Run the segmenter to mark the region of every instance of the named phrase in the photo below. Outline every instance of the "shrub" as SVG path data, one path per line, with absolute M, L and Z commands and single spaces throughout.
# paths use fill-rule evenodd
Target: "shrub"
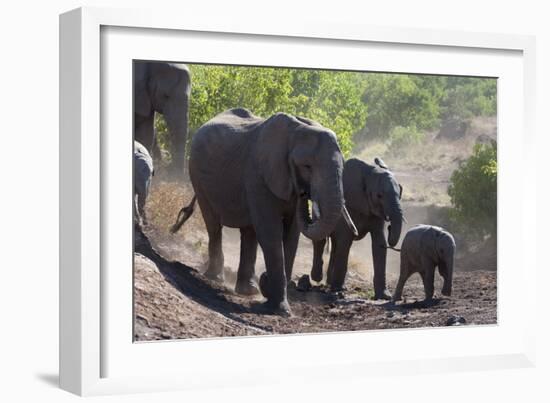
M 448 190 L 453 206 L 451 213 L 451 219 L 460 227 L 465 229 L 474 236 L 482 237 L 489 236 L 496 238 L 497 222 L 497 150 L 496 141 L 488 145 L 478 144 L 474 146 L 473 155 L 461 164 L 458 169 L 453 172 Z
M 457 120 L 461 121 L 470 119 L 475 116 L 491 116 L 496 114 L 496 103 L 497 91 L 496 80 L 492 79 L 484 79 L 468 77 L 447 77 L 445 89 L 445 94 L 441 101 L 441 116 L 442 120 Z
M 367 106 L 360 100 L 364 89 L 363 78 L 365 74 L 352 72 L 261 67 L 198 65 L 191 64 L 190 68 L 192 80 L 192 86 L 189 113 L 189 130 L 190 138 L 199 127 L 218 114 L 230 108 L 243 107 L 255 114 L 266 118 L 277 112 L 284 112 L 294 115 L 299 115 L 315 120 L 335 132 L 344 155 L 348 155 L 353 146 L 352 136 L 363 127 L 367 114 Z M 167 129 L 160 117 L 155 123 L 161 146 L 165 146 Z
M 417 130 L 416 125 L 412 125 L 408 127 L 397 126 L 392 129 L 389 134 L 389 144 L 390 150 L 394 152 L 398 152 L 406 147 L 414 146 L 421 143 L 425 136 L 425 132 Z
M 369 113 L 366 122 L 366 135 L 370 138 L 378 137 L 385 138 L 390 135 L 390 131 L 397 126 L 407 127 L 412 126 L 420 130 L 433 128 L 438 123 L 439 109 L 437 96 L 429 85 L 432 81 L 420 80 L 415 75 L 393 74 L 367 73 L 366 78 L 366 87 L 362 100 L 367 104 Z

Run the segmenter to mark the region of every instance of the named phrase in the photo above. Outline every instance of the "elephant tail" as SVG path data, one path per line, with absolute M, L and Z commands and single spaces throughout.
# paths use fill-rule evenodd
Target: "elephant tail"
M 195 208 L 196 199 L 196 195 L 194 195 L 189 205 L 185 206 L 179 211 L 175 224 L 170 228 L 170 232 L 173 234 L 177 232 L 190 217 L 193 213 Z
M 384 248 L 389 249 L 391 249 L 397 252 L 401 252 L 401 249 L 396 248 L 394 247 L 388 246 L 384 246 Z

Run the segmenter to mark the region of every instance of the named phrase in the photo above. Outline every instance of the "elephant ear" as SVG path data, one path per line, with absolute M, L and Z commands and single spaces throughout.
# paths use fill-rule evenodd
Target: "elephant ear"
M 149 76 L 148 72 L 149 72 L 148 64 L 141 62 L 135 62 L 134 67 L 134 112 L 139 115 L 144 116 L 149 116 L 152 111 L 152 104 L 148 86 Z
M 260 129 L 258 147 L 258 159 L 262 176 L 269 189 L 273 193 L 279 198 L 288 201 L 292 193 L 292 181 L 289 163 L 289 155 L 291 139 L 292 134 L 299 123 L 292 117 L 283 113 L 278 113 L 267 120 Z
M 381 158 L 377 157 L 376 156 L 374 160 L 375 164 L 384 169 L 388 169 L 387 165 L 384 162 Z

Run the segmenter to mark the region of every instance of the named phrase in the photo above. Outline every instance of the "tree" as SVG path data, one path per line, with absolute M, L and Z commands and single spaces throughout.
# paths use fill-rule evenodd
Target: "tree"
M 453 172 L 448 190 L 453 206 L 451 217 L 455 223 L 471 232 L 475 236 L 487 236 L 496 237 L 497 223 L 497 145 L 494 141 L 491 145 L 478 144 L 474 146 L 473 155 L 461 164 L 458 169 Z
M 434 89 L 431 90 L 424 84 L 430 80 L 420 79 L 413 75 L 368 73 L 366 87 L 362 100 L 367 104 L 369 113 L 366 123 L 366 133 L 370 138 L 377 137 L 386 138 L 394 127 L 413 127 L 418 130 L 430 129 L 438 123 L 439 111 L 439 99 Z
M 189 116 L 189 129 L 191 136 L 199 127 L 218 114 L 231 108 L 240 107 L 246 108 L 258 116 L 268 117 L 277 112 L 284 112 L 294 115 L 301 115 L 317 121 L 335 132 L 344 155 L 349 154 L 353 145 L 352 136 L 362 128 L 367 115 L 367 106 L 360 100 L 363 90 L 361 86 L 362 78 L 361 73 L 334 71 L 260 67 L 205 65 L 190 65 L 192 88 Z M 166 127 L 161 118 L 155 122 L 161 145 L 166 133 Z

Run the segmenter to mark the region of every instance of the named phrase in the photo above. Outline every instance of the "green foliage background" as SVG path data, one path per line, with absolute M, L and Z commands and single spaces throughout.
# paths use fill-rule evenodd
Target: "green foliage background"
M 214 116 L 230 108 L 239 107 L 247 108 L 260 117 L 268 117 L 277 112 L 284 112 L 294 115 L 301 115 L 317 121 L 337 134 L 340 145 L 344 154 L 348 154 L 353 146 L 352 137 L 363 126 L 367 116 L 367 105 L 361 101 L 362 87 L 362 73 L 258 67 L 191 65 L 192 81 L 192 88 L 190 112 L 190 129 L 191 133 Z
M 336 71 L 281 68 L 190 64 L 192 87 L 189 115 L 190 138 L 199 127 L 218 114 L 230 108 L 243 107 L 255 114 L 266 118 L 279 111 L 303 116 L 317 121 L 335 132 L 345 157 L 349 157 L 355 143 L 376 139 L 397 155 L 427 141 L 426 132 L 435 129 L 443 122 L 450 120 L 465 121 L 476 116 L 495 116 L 497 109 L 497 80 L 483 78 Z M 453 205 L 452 218 L 459 225 L 472 228 L 477 234 L 496 235 L 496 145 L 475 147 L 472 157 L 453 174 L 449 191 Z M 162 116 L 156 114 L 155 123 L 161 149 L 167 150 L 167 128 Z
M 473 155 L 461 164 L 459 168 L 453 172 L 448 192 L 451 197 L 451 201 L 454 207 L 451 211 L 451 218 L 459 226 L 468 231 L 471 235 L 480 237 L 487 236 L 495 237 L 497 229 L 497 145 L 494 141 L 491 145 L 475 144 L 473 151 Z
M 241 107 L 249 109 L 258 116 L 267 117 L 277 112 L 281 112 L 308 117 L 333 130 L 336 134 L 343 152 L 347 157 L 356 142 L 374 138 L 380 138 L 396 145 L 418 142 L 422 131 L 433 129 L 446 119 L 468 119 L 474 116 L 496 114 L 496 80 L 462 77 L 396 74 L 281 68 L 190 64 L 192 87 L 189 117 L 190 136 L 203 124 L 218 114 L 230 108 Z M 162 149 L 167 149 L 167 127 L 161 116 L 157 115 L 155 124 Z

